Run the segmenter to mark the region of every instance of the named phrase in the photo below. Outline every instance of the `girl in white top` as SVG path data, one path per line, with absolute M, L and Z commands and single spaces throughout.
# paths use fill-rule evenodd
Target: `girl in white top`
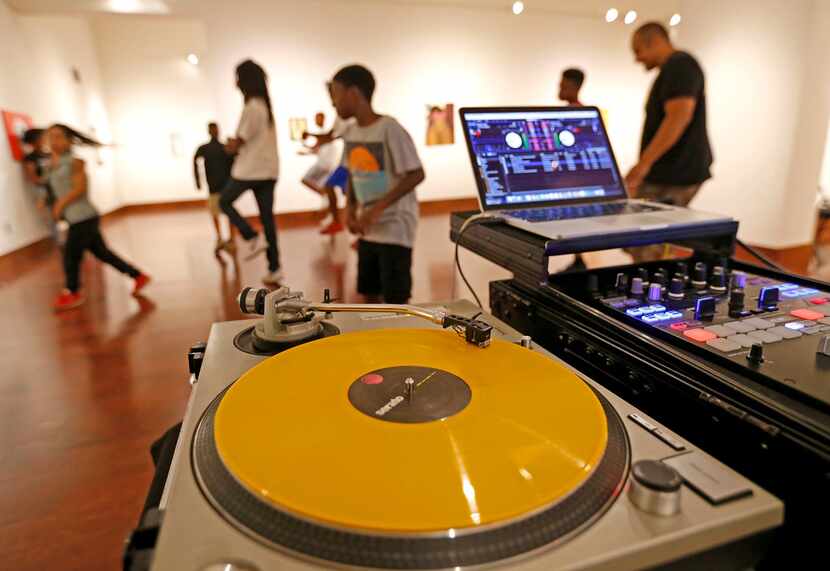
M 268 273 L 262 280 L 268 284 L 279 284 L 283 280 L 280 263 L 275 221 L 273 214 L 274 190 L 279 174 L 279 165 L 274 116 L 267 86 L 267 77 L 262 67 L 251 60 L 245 60 L 236 67 L 237 86 L 243 94 L 245 104 L 235 137 L 229 140 L 227 150 L 236 157 L 228 184 L 222 192 L 220 205 L 232 224 L 237 227 L 249 246 L 249 260 L 264 250 L 268 253 Z M 252 190 L 257 202 L 267 245 L 263 245 L 261 237 L 235 209 L 233 203 L 245 190 Z

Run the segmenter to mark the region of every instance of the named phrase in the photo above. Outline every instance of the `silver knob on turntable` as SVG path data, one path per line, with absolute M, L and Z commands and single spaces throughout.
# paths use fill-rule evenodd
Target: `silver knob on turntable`
M 247 563 L 239 562 L 215 562 L 204 567 L 199 571 L 259 571 L 259 569 Z
M 670 516 L 679 513 L 681 505 L 681 492 L 682 478 L 674 468 L 656 460 L 642 460 L 633 465 L 631 473 L 632 477 L 628 493 L 629 500 L 639 509 L 648 513 L 664 516 Z

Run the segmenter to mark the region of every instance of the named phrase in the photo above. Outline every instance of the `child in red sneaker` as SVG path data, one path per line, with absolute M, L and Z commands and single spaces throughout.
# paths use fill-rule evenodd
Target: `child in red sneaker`
M 48 181 L 56 197 L 52 210 L 55 220 L 64 220 L 70 225 L 64 250 L 64 266 L 66 277 L 66 288 L 55 300 L 53 309 L 60 311 L 76 307 L 86 301 L 80 291 L 80 266 L 84 252 L 88 250 L 99 259 L 134 279 L 134 296 L 149 283 L 150 278 L 113 253 L 107 246 L 100 231 L 98 213 L 87 197 L 88 183 L 84 161 L 72 155 L 72 147 L 74 143 L 96 146 L 101 144 L 65 125 L 57 124 L 49 128 L 47 134 L 52 155 L 48 173 Z

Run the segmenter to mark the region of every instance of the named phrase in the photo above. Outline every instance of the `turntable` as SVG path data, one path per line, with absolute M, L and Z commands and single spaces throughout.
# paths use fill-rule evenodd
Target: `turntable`
M 251 328 L 251 320 L 215 324 L 190 399 L 162 501 L 163 518 L 151 565 L 153 570 L 300 570 L 328 568 L 434 569 L 482 566 L 515 569 L 628 569 L 718 562 L 718 568 L 748 568 L 761 556 L 770 531 L 782 523 L 783 506 L 776 498 L 695 448 L 490 316 L 479 314 L 467 301 L 429 307 L 311 303 L 285 288 L 270 293 L 246 288 L 239 298 L 243 311 L 265 315 Z

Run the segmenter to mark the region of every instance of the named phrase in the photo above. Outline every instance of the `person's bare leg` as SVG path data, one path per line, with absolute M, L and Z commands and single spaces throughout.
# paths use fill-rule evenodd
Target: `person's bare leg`
M 339 211 L 337 205 L 337 198 L 335 189 L 331 187 L 324 187 L 325 193 L 328 199 L 328 203 L 329 211 L 331 215 L 334 222 L 340 222 Z
M 216 232 L 217 239 L 217 243 L 222 243 L 223 241 L 220 222 L 218 216 L 214 214 L 211 214 L 212 221 Z

